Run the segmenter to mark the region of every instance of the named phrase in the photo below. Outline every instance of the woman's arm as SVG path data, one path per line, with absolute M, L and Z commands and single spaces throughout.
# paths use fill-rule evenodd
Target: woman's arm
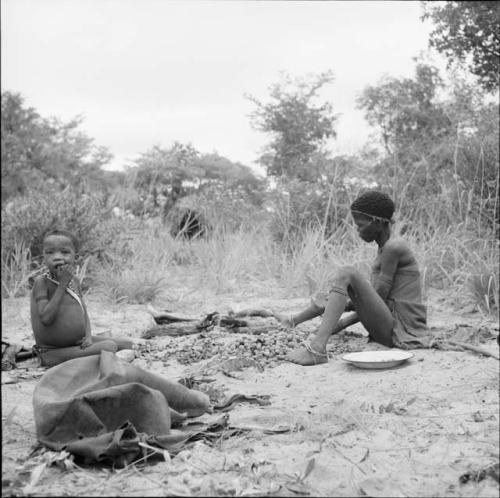
M 386 300 L 392 288 L 395 274 L 401 257 L 401 253 L 402 247 L 398 244 L 391 244 L 389 243 L 384 249 L 381 255 L 380 264 L 380 271 L 374 283 L 374 287 L 377 293 L 381 296 L 384 301 Z

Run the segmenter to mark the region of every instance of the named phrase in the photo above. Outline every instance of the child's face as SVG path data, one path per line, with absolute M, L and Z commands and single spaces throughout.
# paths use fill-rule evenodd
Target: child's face
M 54 272 L 63 265 L 73 266 L 75 261 L 76 253 L 75 248 L 71 239 L 63 235 L 50 235 L 44 240 L 43 247 L 43 252 L 44 262 L 50 271 Z
M 355 223 L 357 227 L 360 238 L 367 242 L 372 242 L 376 239 L 380 231 L 380 225 L 372 217 L 361 215 L 363 214 L 352 213 L 353 218 Z

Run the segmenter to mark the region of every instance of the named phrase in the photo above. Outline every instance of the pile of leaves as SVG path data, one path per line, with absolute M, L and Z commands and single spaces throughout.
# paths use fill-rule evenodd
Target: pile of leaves
M 308 332 L 299 328 L 291 330 L 278 329 L 270 330 L 266 333 L 261 333 L 257 335 L 233 332 L 229 330 L 218 327 L 213 331 L 205 332 L 181 337 L 170 337 L 160 346 L 154 342 L 149 342 L 140 348 L 143 353 L 148 352 L 147 356 L 166 363 L 174 359 L 182 365 L 189 365 L 204 360 L 210 359 L 222 362 L 236 357 L 251 359 L 263 367 L 273 367 L 283 362 L 286 355 L 290 352 L 300 347 L 307 338 Z M 332 338 L 328 347 L 328 352 L 332 354 L 339 354 L 359 350 L 366 341 L 365 337 L 354 337 L 349 331 L 345 331 Z

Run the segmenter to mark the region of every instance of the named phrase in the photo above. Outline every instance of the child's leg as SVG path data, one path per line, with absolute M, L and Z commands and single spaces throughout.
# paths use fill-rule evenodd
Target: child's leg
M 372 286 L 355 268 L 345 267 L 340 270 L 334 278 L 330 294 L 320 328 L 311 341 L 309 350 L 305 348 L 301 348 L 287 355 L 288 360 L 304 365 L 323 363 L 327 361 L 326 346 L 330 336 L 348 325 L 347 320 L 339 323 L 340 318 L 345 308 L 346 303 L 349 295 L 356 310 L 357 317 L 362 323 L 374 340 L 382 344 L 390 346 L 392 342 L 393 317 L 388 307 Z
M 102 351 L 109 351 L 113 353 L 117 351 L 117 344 L 111 340 L 105 339 L 84 349 L 79 346 L 73 346 L 73 347 L 49 349 L 38 354 L 39 355 L 43 366 L 51 367 L 66 361 L 77 358 L 99 354 Z
M 92 340 L 94 344 L 95 343 L 101 342 L 106 340 L 115 342 L 118 352 L 119 350 L 128 349 L 132 349 L 133 347 L 133 343 L 131 340 L 124 338 L 110 336 L 112 337 L 106 337 L 92 336 Z

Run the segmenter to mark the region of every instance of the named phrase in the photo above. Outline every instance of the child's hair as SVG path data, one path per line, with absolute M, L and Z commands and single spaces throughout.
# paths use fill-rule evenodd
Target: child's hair
M 366 215 L 384 221 L 391 222 L 395 207 L 394 203 L 388 195 L 379 191 L 373 190 L 369 190 L 357 197 L 353 202 L 350 208 L 351 212 Z
M 46 239 L 50 236 L 63 236 L 67 237 L 71 241 L 76 253 L 78 250 L 78 241 L 75 235 L 72 233 L 66 230 L 60 229 L 52 229 L 45 233 L 45 234 L 42 241 L 42 245 L 44 244 Z

